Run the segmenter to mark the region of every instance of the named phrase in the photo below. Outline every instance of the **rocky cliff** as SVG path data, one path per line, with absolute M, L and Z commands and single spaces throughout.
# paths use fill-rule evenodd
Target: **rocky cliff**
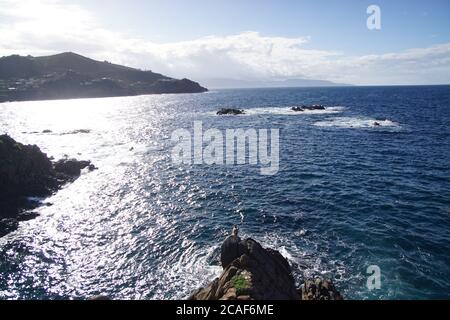
M 331 281 L 324 279 L 312 279 L 305 282 L 300 288 L 296 288 L 295 283 L 289 263 L 278 251 L 264 248 L 257 242 L 252 239 L 241 240 L 236 234 L 227 238 L 221 247 L 221 260 L 223 271 L 220 277 L 216 279 L 206 287 L 198 290 L 192 294 L 189 300 L 342 300 L 342 297 Z
M 65 184 L 73 181 L 81 174 L 81 170 L 85 168 L 92 170 L 96 168 L 88 161 L 80 161 L 73 159 L 62 159 L 56 162 L 52 162 L 37 146 L 29 145 L 24 145 L 16 141 L 7 135 L 0 135 L 0 237 L 16 229 L 20 221 L 28 220 L 37 216 L 31 210 L 40 204 L 36 201 L 29 200 L 30 197 L 45 197 L 49 196 Z

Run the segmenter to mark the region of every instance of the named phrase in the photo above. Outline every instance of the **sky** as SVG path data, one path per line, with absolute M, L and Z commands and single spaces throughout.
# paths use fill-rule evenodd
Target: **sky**
M 177 78 L 187 77 L 199 81 L 210 78 L 224 78 L 246 80 L 318 79 L 359 85 L 432 84 L 450 84 L 450 0 L 395 0 L 313 0 L 309 1 L 289 0 L 121 0 L 0 0 L 0 56 L 15 54 L 47 55 L 70 51 L 98 59 L 162 73 Z M 367 26 L 369 5 L 378 5 L 381 13 L 381 30 L 370 30 Z

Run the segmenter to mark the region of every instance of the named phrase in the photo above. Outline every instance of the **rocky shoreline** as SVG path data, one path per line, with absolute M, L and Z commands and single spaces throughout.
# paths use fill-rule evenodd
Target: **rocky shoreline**
M 0 135 L 0 237 L 4 236 L 9 233 L 17 229 L 19 222 L 29 220 L 38 216 L 38 214 L 31 211 L 42 204 L 38 199 L 48 197 L 57 191 L 66 184 L 74 181 L 80 176 L 81 170 L 86 169 L 90 171 L 97 169 L 90 161 L 79 161 L 75 159 L 64 158 L 58 161 L 53 161 L 35 145 L 25 145 L 17 142 L 8 135 Z
M 307 280 L 300 288 L 296 288 L 291 268 L 287 260 L 276 250 L 264 248 L 259 243 L 252 239 L 241 240 L 237 234 L 236 228 L 232 235 L 225 240 L 221 248 L 221 263 L 224 270 L 221 275 L 207 286 L 196 291 L 190 296 L 188 300 L 343 300 L 343 298 L 331 280 L 318 278 Z

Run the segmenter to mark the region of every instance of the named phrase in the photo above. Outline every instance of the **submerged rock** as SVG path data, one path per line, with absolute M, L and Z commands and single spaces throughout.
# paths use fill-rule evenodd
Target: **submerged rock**
M 26 213 L 27 210 L 32 210 L 41 204 L 40 201 L 32 200 L 27 199 L 31 197 L 43 198 L 49 196 L 55 192 L 66 183 L 74 181 L 81 173 L 81 169 L 86 167 L 92 170 L 96 168 L 88 161 L 78 161 L 74 159 L 64 159 L 54 163 L 36 145 L 24 145 L 16 141 L 7 135 L 0 135 L 0 237 L 16 229 L 18 221 L 30 220 L 38 215 L 35 213 Z
M 211 282 L 207 287 L 198 289 L 190 296 L 188 300 L 300 300 L 304 298 L 308 300 L 326 300 L 342 298 L 335 288 L 331 281 L 323 280 L 319 283 L 314 282 L 314 286 L 308 282 L 300 289 L 296 288 L 295 283 L 289 263 L 278 251 L 261 247 L 259 243 L 252 239 L 241 240 L 237 234 L 237 228 L 224 242 L 221 249 L 221 262 L 224 270 L 220 277 Z
M 61 133 L 61 135 L 70 135 L 83 134 L 87 134 L 91 133 L 91 130 L 89 129 L 76 129 L 78 130 L 74 130 L 66 132 Z
M 229 108 L 222 108 L 224 109 L 220 109 L 217 113 L 217 115 L 244 115 L 245 113 L 245 111 L 244 110 Z

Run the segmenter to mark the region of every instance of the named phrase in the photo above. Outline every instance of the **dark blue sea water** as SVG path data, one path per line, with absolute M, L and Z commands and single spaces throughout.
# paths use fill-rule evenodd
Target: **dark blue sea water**
M 280 251 L 292 263 L 297 281 L 320 274 L 334 279 L 347 299 L 433 299 L 450 297 L 450 86 L 430 86 L 426 87 L 368 87 L 226 90 L 194 95 L 169 95 L 63 101 L 10 103 L 0 104 L 0 130 L 25 143 L 37 144 L 50 155 L 58 158 L 66 154 L 73 157 L 92 160 L 99 170 L 85 175 L 46 201 L 54 205 L 39 207 L 40 218 L 22 223 L 18 231 L 0 239 L 0 298 L 77 299 L 101 293 L 120 299 L 169 299 L 184 298 L 193 290 L 219 274 L 218 255 L 221 242 L 234 224 L 240 225 L 242 235 L 252 237 Z M 175 165 L 171 159 L 173 131 L 180 128 L 192 130 L 194 121 L 202 121 L 205 129 L 252 128 L 280 128 L 280 171 L 275 176 L 261 176 L 258 166 L 241 166 Z M 381 268 L 381 289 L 369 291 L 366 284 L 370 264 Z M 325 111 L 298 113 L 288 111 L 291 106 L 320 103 L 331 107 Z M 238 117 L 219 117 L 214 114 L 220 107 L 235 107 L 247 110 L 247 115 Z M 89 129 L 88 133 L 72 132 L 80 129 Z M 53 132 L 45 134 L 39 133 L 47 129 Z

